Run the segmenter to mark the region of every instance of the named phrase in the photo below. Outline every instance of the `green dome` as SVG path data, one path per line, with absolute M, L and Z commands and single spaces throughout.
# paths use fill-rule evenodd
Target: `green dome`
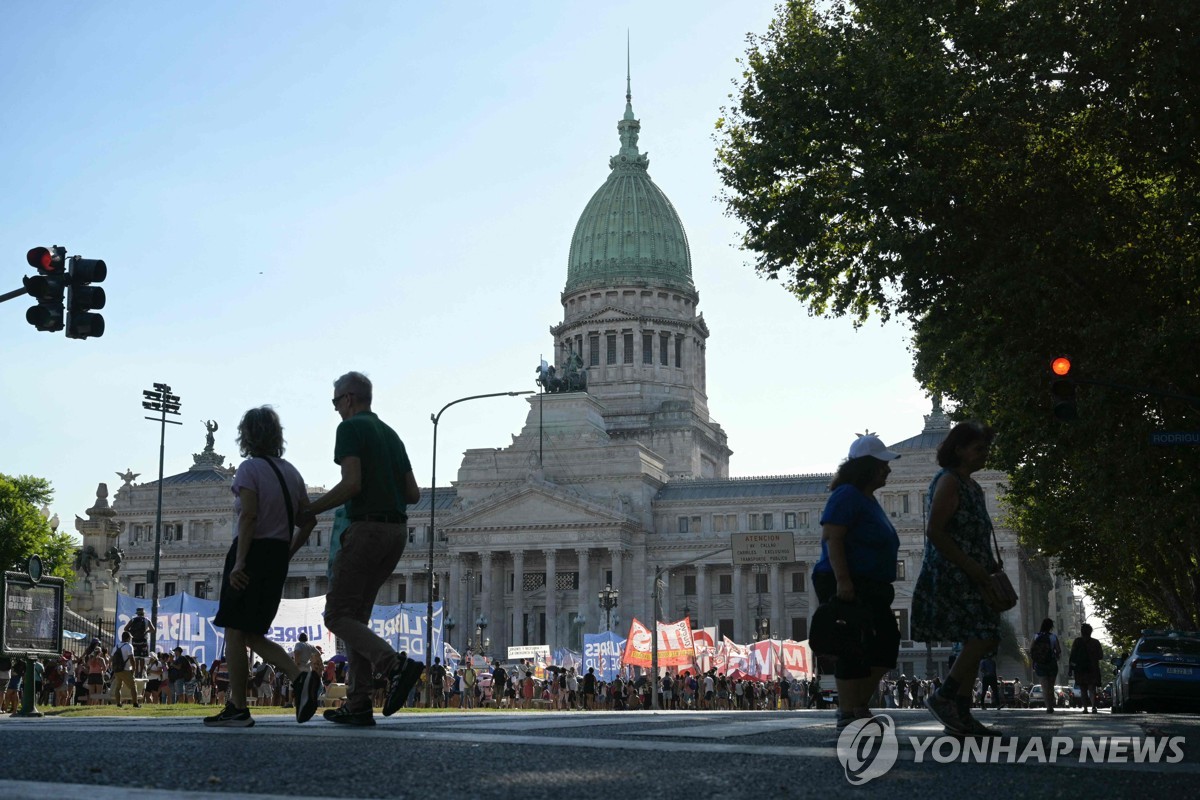
M 610 160 L 611 174 L 589 201 L 577 223 L 571 243 L 565 292 L 619 285 L 646 285 L 694 292 L 689 245 L 681 220 L 670 201 L 648 175 L 648 156 L 638 151 L 637 144 L 640 124 L 634 117 L 628 93 L 624 118 L 617 124 L 622 147 Z

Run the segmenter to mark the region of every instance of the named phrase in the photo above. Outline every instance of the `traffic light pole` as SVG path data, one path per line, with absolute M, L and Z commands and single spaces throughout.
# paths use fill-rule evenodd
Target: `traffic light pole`
M 0 303 L 28 294 L 28 290 L 25 287 L 0 295 Z

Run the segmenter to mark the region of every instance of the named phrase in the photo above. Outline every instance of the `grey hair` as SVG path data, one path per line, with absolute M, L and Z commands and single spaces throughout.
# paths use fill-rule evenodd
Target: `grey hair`
M 372 400 L 372 382 L 362 373 L 352 371 L 341 376 L 334 383 L 335 394 L 346 392 L 354 394 L 362 402 L 369 405 Z

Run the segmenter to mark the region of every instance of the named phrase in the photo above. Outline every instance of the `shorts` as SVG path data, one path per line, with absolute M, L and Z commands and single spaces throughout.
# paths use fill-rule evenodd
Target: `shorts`
M 146 684 L 145 691 L 151 693 L 159 691 L 161 680 L 159 679 L 149 679 Z
M 894 669 L 897 665 L 900 637 L 897 621 L 891 607 L 894 597 L 894 589 L 891 583 L 852 575 L 851 579 L 855 588 L 856 602 L 865 605 L 874 627 L 874 637 L 866 643 L 866 652 L 858 658 L 841 657 L 836 660 L 834 675 L 836 679 L 853 680 L 869 677 L 872 668 Z M 811 579 L 820 603 L 825 603 L 836 595 L 836 579 L 832 573 L 814 573 Z
M 149 645 L 147 640 L 134 641 L 132 642 L 134 657 L 137 658 L 145 658 L 149 656 Z
M 86 682 L 90 686 L 104 685 L 104 678 L 102 674 L 96 673 L 89 673 Z
M 235 589 L 229 584 L 229 577 L 237 557 L 238 540 L 235 536 L 227 553 L 224 565 L 218 610 L 212 624 L 219 627 L 236 629 L 249 633 L 263 635 L 267 633 L 278 610 L 288 572 L 290 543 L 277 539 L 253 539 L 246 560 L 246 570 L 251 582 L 244 591 Z
M 714 695 L 713 691 L 706 691 L 704 696 L 706 701 L 710 701 L 713 699 L 713 695 Z

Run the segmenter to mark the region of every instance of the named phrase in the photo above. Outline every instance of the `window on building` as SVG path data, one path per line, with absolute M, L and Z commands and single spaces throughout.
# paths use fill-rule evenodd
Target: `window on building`
M 604 575 L 605 586 L 611 586 L 613 581 L 612 572 L 611 570 L 605 570 Z
M 523 577 L 523 589 L 527 592 L 534 591 L 545 586 L 545 574 L 540 572 L 526 573 Z
M 906 514 L 910 513 L 910 495 L 906 493 L 901 496 L 901 509 L 902 513 Z
M 634 334 L 631 332 L 623 332 L 623 364 L 634 364 Z
M 642 360 L 643 364 L 653 364 L 653 333 L 643 333 L 642 342 L 643 356 Z
M 682 369 L 683 336 L 676 336 L 675 343 L 675 366 Z
M 808 621 L 806 617 L 793 617 L 791 620 L 791 638 L 795 641 L 803 641 L 808 638 L 807 627 Z
M 416 540 L 416 526 L 408 526 L 408 540 L 409 544 L 415 544 Z
M 770 591 L 769 586 L 769 575 L 766 573 L 755 573 L 755 593 L 767 593 Z
M 588 360 L 589 366 L 598 366 L 600 363 L 600 338 L 598 334 L 589 334 L 589 351 Z
M 796 514 L 793 512 L 784 512 L 784 528 L 789 530 L 797 528 L 796 521 Z
M 555 585 L 558 590 L 578 590 L 578 572 L 556 572 Z
M 732 574 L 722 574 L 718 576 L 718 593 L 724 595 L 732 594 Z
M 901 640 L 909 640 L 909 611 L 906 609 L 894 609 L 893 612 L 895 616 L 900 633 Z
M 761 529 L 761 521 L 760 514 L 754 513 L 748 514 L 749 530 L 752 531 L 757 531 Z
M 733 641 L 734 635 L 734 623 L 733 619 L 718 619 L 718 636 L 720 640 L 727 638 Z
M 195 581 L 194 583 L 193 596 L 200 598 L 206 598 L 207 596 L 205 589 L 205 581 Z
M 809 524 L 809 511 L 801 511 L 797 513 L 797 521 L 799 526 L 803 527 L 807 527 Z
M 172 596 L 176 594 L 176 582 L 163 582 L 163 596 L 168 597 Z
M 402 603 L 407 602 L 408 588 L 406 583 L 397 584 L 397 602 Z
M 738 520 L 736 514 L 726 515 L 726 531 L 731 532 L 736 532 L 738 529 Z
M 774 517 L 773 513 L 764 513 L 762 516 L 762 530 L 774 530 Z
M 906 562 L 902 559 L 896 561 L 896 580 L 906 580 Z
M 694 595 L 697 593 L 696 584 L 696 575 L 685 575 L 683 582 L 683 591 L 684 595 Z
M 678 519 L 678 533 L 689 533 L 689 518 L 685 516 L 679 516 Z
M 301 587 L 301 598 L 310 598 L 310 588 L 306 581 Z
M 691 532 L 699 533 L 702 532 L 702 516 L 696 515 L 691 517 L 691 521 L 690 528 Z
M 715 532 L 725 532 L 725 515 L 719 514 L 714 514 L 712 520 L 712 530 Z
M 133 593 L 134 597 L 141 598 L 145 598 L 146 588 L 146 583 L 135 583 L 133 589 Z
M 315 531 L 315 547 L 320 548 L 322 545 L 322 531 L 319 529 Z M 314 541 L 310 538 L 310 544 Z
M 793 572 L 791 576 L 791 591 L 798 593 L 806 591 L 806 571 L 802 569 Z
M 575 352 L 579 355 L 581 360 L 582 360 L 584 354 L 583 347 L 583 336 L 580 334 L 575 336 Z
M 662 333 L 660 336 L 660 351 L 659 356 L 661 365 L 665 366 L 669 366 L 670 342 L 670 335 L 666 333 Z
M 612 365 L 617 363 L 617 338 L 615 333 L 606 334 L 606 364 Z

